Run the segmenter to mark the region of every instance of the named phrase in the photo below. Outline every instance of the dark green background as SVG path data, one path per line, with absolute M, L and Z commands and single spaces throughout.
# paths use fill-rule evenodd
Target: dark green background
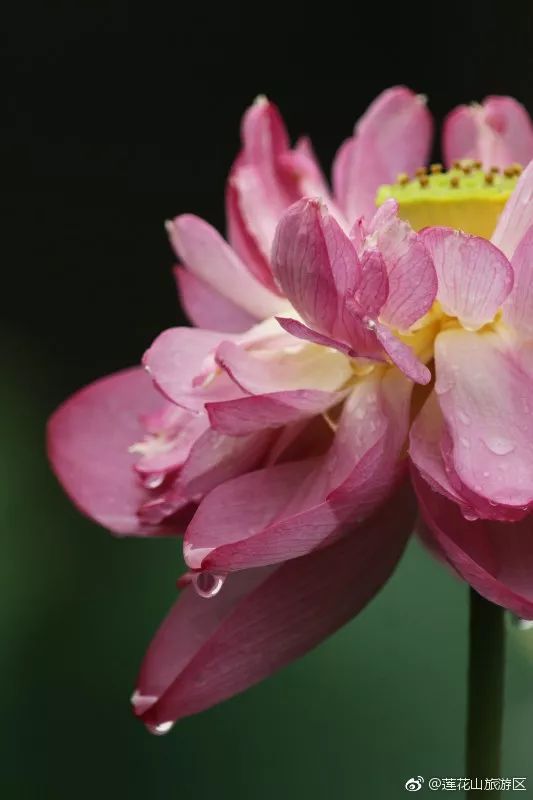
M 128 701 L 146 644 L 175 595 L 174 581 L 181 571 L 179 544 L 168 541 L 116 541 L 76 513 L 50 475 L 44 455 L 44 427 L 47 416 L 66 395 L 98 376 L 136 362 L 154 337 L 179 319 L 163 220 L 190 210 L 223 229 L 223 182 L 238 147 L 238 118 L 257 93 L 265 92 L 280 104 L 293 137 L 309 132 L 325 165 L 372 98 L 385 87 L 402 81 L 427 95 L 438 122 L 452 106 L 498 92 L 515 94 L 533 111 L 532 3 L 508 2 L 493 8 L 481 0 L 435 4 L 419 9 L 406 3 L 352 8 L 353 17 L 329 3 L 317 13 L 299 4 L 279 11 L 268 6 L 212 9 L 194 3 L 161 12 L 144 7 L 134 20 L 126 3 L 113 0 L 103 6 L 63 3 L 12 6 L 13 25 L 6 41 L 10 70 L 3 99 L 1 208 L 2 230 L 2 283 L 0 431 L 1 597 L 0 795 L 8 800 L 70 800 L 74 798 L 318 798 L 330 797 L 381 800 L 406 796 L 403 786 L 410 776 L 461 776 L 465 706 L 467 590 L 413 543 L 390 584 L 359 618 L 305 659 L 242 696 L 179 725 L 167 737 L 152 738 L 131 715 Z M 533 776 L 533 632 L 510 635 L 504 774 Z

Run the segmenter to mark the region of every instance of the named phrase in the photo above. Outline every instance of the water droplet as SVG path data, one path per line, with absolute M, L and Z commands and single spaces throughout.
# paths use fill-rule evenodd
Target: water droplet
M 158 736 L 163 735 L 167 733 L 171 730 L 174 725 L 174 721 L 168 721 L 155 725 L 147 724 L 146 726 L 148 731 L 154 735 Z
M 479 519 L 479 517 L 474 513 L 470 510 L 464 509 L 462 509 L 462 514 L 465 520 L 470 521 L 475 521 Z
M 193 584 L 196 591 L 199 596 L 205 598 L 211 598 L 217 595 L 221 590 L 226 578 L 225 575 L 218 574 L 207 571 L 201 571 L 203 572 L 196 573 L 193 578 Z
M 469 415 L 462 411 L 458 411 L 458 417 L 460 421 L 461 422 L 465 425 L 470 425 L 471 420 Z
M 368 319 L 365 319 L 365 325 L 367 329 L 371 331 L 375 331 L 377 327 L 377 324 L 375 320 L 370 318 L 366 318 Z
M 483 477 L 487 478 L 491 475 L 490 474 L 488 471 L 484 471 L 483 473 Z
M 470 448 L 470 440 L 465 437 L 460 437 L 460 443 L 461 443 L 463 447 L 468 448 L 466 449 Z
M 362 419 L 365 417 L 366 413 L 366 408 L 360 406 L 356 408 L 355 413 L 355 417 L 358 419 Z
M 164 480 L 165 475 L 162 471 L 161 473 L 152 473 L 145 476 L 143 480 L 143 484 L 145 488 L 150 489 L 155 489 L 160 487 Z
M 485 443 L 488 449 L 493 453 L 497 455 L 506 455 L 512 452 L 515 448 L 514 442 L 504 437 L 494 436 L 485 440 Z

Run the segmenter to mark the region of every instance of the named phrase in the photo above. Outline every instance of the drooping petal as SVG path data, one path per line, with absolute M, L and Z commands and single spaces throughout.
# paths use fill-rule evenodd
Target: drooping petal
M 386 267 L 389 289 L 388 296 L 379 314 L 380 320 L 400 330 L 407 330 L 431 308 L 437 292 L 437 278 L 431 257 L 427 250 L 421 237 L 404 221 L 397 216 L 397 203 L 392 200 L 386 202 L 379 208 L 369 226 L 370 239 L 374 240 Z
M 492 237 L 492 242 L 504 252 L 511 260 L 517 247 L 533 223 L 533 161 L 522 173 L 512 194 L 505 206 Z
M 192 273 L 181 267 L 176 267 L 174 272 L 182 304 L 185 311 L 190 320 L 195 326 L 230 333 L 245 331 L 255 323 L 256 319 L 231 301 L 225 298 L 210 286 Z
M 443 132 L 443 146 L 445 161 L 449 167 L 456 159 L 469 159 L 481 161 L 485 170 L 493 166 L 504 168 L 515 162 L 525 165 L 533 158 L 533 124 L 525 108 L 512 97 L 493 96 L 485 99 L 482 104 L 462 105 L 453 110 L 445 120 Z
M 66 493 L 81 511 L 112 532 L 123 535 L 156 535 L 170 532 L 181 533 L 177 524 L 170 524 L 165 528 L 143 524 L 137 514 L 138 508 L 153 495 L 144 488 L 134 468 L 136 457 L 128 449 L 144 436 L 141 415 L 154 412 L 161 404 L 161 398 L 142 368 L 135 368 L 113 374 L 95 382 L 76 393 L 58 408 L 49 421 L 47 430 L 48 454 L 53 468 Z
M 512 259 L 512 266 L 514 274 L 514 282 L 513 289 L 504 305 L 504 318 L 507 323 L 519 332 L 529 336 L 533 335 L 533 223 L 514 252 Z
M 323 413 L 329 408 L 340 402 L 344 396 L 344 392 L 329 392 L 321 390 L 298 389 L 298 390 L 277 392 L 216 403 L 207 403 L 206 408 L 212 428 L 218 431 L 233 436 L 240 436 L 268 428 L 276 428 L 295 423 Z
M 431 379 L 431 372 L 417 357 L 409 346 L 394 336 L 388 328 L 380 323 L 376 323 L 374 328 L 377 339 L 393 363 L 400 368 L 405 375 L 415 382 L 424 385 L 429 383 Z
M 145 657 L 132 701 L 136 713 L 151 729 L 205 709 L 251 686 L 311 649 L 360 611 L 382 586 L 394 568 L 402 552 L 413 523 L 413 506 L 404 486 L 391 498 L 390 503 L 352 535 L 321 551 L 276 567 L 253 570 L 230 576 L 217 596 L 207 600 L 196 595 L 192 586 L 186 588 L 156 634 Z
M 519 616 L 529 619 L 533 617 L 533 523 L 530 515 L 521 522 L 506 523 L 483 520 L 469 521 L 461 514 L 459 506 L 438 492 L 434 492 L 415 469 L 413 479 L 422 515 L 428 527 L 427 535 L 430 539 L 433 548 L 445 558 L 463 579 L 485 598 L 512 611 Z
M 289 391 L 301 389 L 317 389 L 325 391 L 335 391 L 341 388 L 352 375 L 350 364 L 343 356 L 325 349 L 309 346 L 300 346 L 284 350 L 273 350 L 269 353 L 255 354 L 231 342 L 224 342 L 218 347 L 216 355 L 217 362 L 243 391 L 258 395 L 279 391 Z
M 511 291 L 513 284 L 513 269 L 504 254 L 486 239 L 449 228 L 435 228 L 425 229 L 420 235 L 433 260 L 438 278 L 438 299 L 444 311 L 451 316 L 456 316 L 465 327 L 474 330 L 491 321 Z
M 181 261 L 193 275 L 209 286 L 231 303 L 237 305 L 256 320 L 268 318 L 287 306 L 280 297 L 267 289 L 255 278 L 238 256 L 213 227 L 201 219 L 193 215 L 185 214 L 166 224 L 174 248 Z M 204 326 L 213 329 L 213 323 Z
M 500 519 L 515 511 L 522 517 L 533 500 L 533 363 L 528 345 L 508 344 L 496 333 L 473 333 L 455 329 L 439 334 L 435 343 L 436 383 L 435 388 L 450 439 L 445 457 L 449 468 L 461 483 L 461 494 L 469 493 L 469 501 L 481 504 L 480 515 Z
M 354 137 L 342 145 L 335 159 L 333 170 L 336 200 L 350 224 L 359 216 L 371 217 L 374 210 L 376 193 L 381 185 L 394 183 L 399 173 L 405 172 L 412 174 L 428 160 L 433 126 L 431 116 L 426 107 L 425 98 L 415 94 L 405 87 L 399 86 L 387 90 L 376 98 L 355 127 Z
M 204 500 L 187 531 L 183 554 L 189 567 L 229 571 L 270 564 L 303 555 L 334 540 L 366 518 L 389 493 L 401 470 L 400 452 L 407 432 L 408 412 L 411 384 L 398 371 L 388 370 L 382 378 L 374 375 L 360 381 L 347 399 L 332 446 L 324 457 L 276 466 L 245 475 L 222 485 Z

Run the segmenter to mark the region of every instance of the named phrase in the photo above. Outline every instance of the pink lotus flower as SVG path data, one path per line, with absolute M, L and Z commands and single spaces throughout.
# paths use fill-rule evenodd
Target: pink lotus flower
M 385 582 L 401 554 L 412 523 L 413 509 L 403 482 L 412 382 L 428 383 L 433 340 L 439 324 L 430 314 L 438 285 L 432 259 L 433 242 L 398 218 L 398 204 L 390 199 L 374 214 L 374 200 L 379 184 L 393 182 L 398 172 L 414 172 L 429 152 L 432 123 L 423 99 L 401 86 L 383 93 L 371 106 L 334 160 L 332 197 L 306 139 L 291 150 L 281 118 L 273 105 L 261 98 L 246 114 L 243 126 L 243 148 L 230 174 L 227 197 L 230 245 L 204 221 L 185 214 L 167 225 L 180 262 L 176 275 L 184 307 L 199 329 L 177 328 L 162 332 L 144 356 L 145 367 L 111 375 L 74 395 L 51 417 L 48 448 L 56 474 L 79 508 L 118 535 L 174 535 L 184 532 L 184 555 L 190 571 L 180 582 L 185 588 L 149 648 L 132 701 L 136 713 L 156 732 L 165 732 L 174 720 L 209 706 L 243 689 L 300 655 L 358 612 Z M 507 285 L 495 257 L 495 293 L 502 297 Z

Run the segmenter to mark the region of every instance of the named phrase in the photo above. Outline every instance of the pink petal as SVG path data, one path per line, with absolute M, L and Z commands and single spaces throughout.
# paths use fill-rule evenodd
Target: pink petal
M 461 577 L 480 594 L 489 600 L 510 610 L 523 618 L 533 618 L 533 527 L 530 516 L 521 522 L 509 523 L 486 521 L 467 521 L 462 515 L 457 505 L 432 489 L 415 470 L 413 475 L 414 483 L 423 517 L 429 528 L 427 535 L 431 538 L 433 547 L 448 561 Z
M 300 196 L 318 197 L 327 205 L 328 209 L 344 229 L 347 224 L 342 213 L 337 207 L 332 197 L 326 180 L 318 162 L 310 141 L 306 136 L 298 141 L 294 150 L 286 152 L 281 156 L 280 161 L 287 173 L 297 185 Z
M 403 488 L 392 498 L 390 503 L 353 535 L 324 550 L 273 568 L 254 570 L 230 576 L 217 596 L 208 600 L 199 597 L 191 586 L 185 589 L 153 639 L 141 668 L 136 691 L 132 699 L 135 711 L 151 729 L 205 709 L 246 689 L 311 649 L 360 611 L 389 577 L 403 551 L 413 520 L 413 510 L 409 496 Z
M 342 145 L 335 159 L 333 170 L 336 199 L 349 222 L 362 215 L 370 218 L 375 208 L 375 199 L 378 188 L 383 184 L 394 183 L 400 172 L 414 173 L 417 167 L 423 166 L 428 160 L 433 126 L 431 117 L 425 105 L 425 99 L 402 86 L 389 89 L 377 97 L 356 125 L 353 139 L 349 140 Z
M 445 430 L 444 422 L 436 393 L 433 391 L 416 417 L 410 429 L 409 455 L 417 470 L 434 491 L 438 491 L 463 507 L 469 504 L 459 495 L 451 483 L 441 451 L 441 444 Z M 468 506 L 467 511 L 472 511 Z
M 238 332 L 245 331 L 255 323 L 255 318 L 213 289 L 192 273 L 181 267 L 175 267 L 175 275 L 182 304 L 187 315 L 194 325 L 223 332 Z
M 533 223 L 533 163 L 530 163 L 519 179 L 514 191 L 505 206 L 492 237 L 492 242 L 499 247 L 511 260 L 517 247 Z
M 417 358 L 409 346 L 404 343 L 394 336 L 388 328 L 380 323 L 375 323 L 375 332 L 377 339 L 393 363 L 400 368 L 405 375 L 415 382 L 421 384 L 428 384 L 431 379 L 431 373 L 427 367 Z
M 276 107 L 265 98 L 259 97 L 248 110 L 243 119 L 242 132 L 243 148 L 232 169 L 229 180 L 227 209 L 229 221 L 230 242 L 245 261 L 265 285 L 275 290 L 269 270 L 268 262 L 276 225 L 282 213 L 299 195 L 296 185 L 288 176 L 281 163 L 281 157 L 288 152 L 289 144 L 283 121 Z
M 47 432 L 48 454 L 55 473 L 70 498 L 81 511 L 116 534 L 143 535 L 156 535 L 173 531 L 178 534 L 178 525 L 170 523 L 165 529 L 143 524 L 137 514 L 138 508 L 154 494 L 144 488 L 134 469 L 136 457 L 129 452 L 129 447 L 143 438 L 144 430 L 140 419 L 141 415 L 152 413 L 161 405 L 161 399 L 144 370 L 135 368 L 113 374 L 94 382 L 72 396 L 58 408 L 49 420 Z
M 533 223 L 516 249 L 512 259 L 512 266 L 514 274 L 514 282 L 513 289 L 506 301 L 503 308 L 505 321 L 516 330 L 529 336 L 533 335 Z
M 187 532 L 184 547 L 185 558 L 189 567 L 228 571 L 264 565 L 301 556 L 334 540 L 366 518 L 389 493 L 401 470 L 400 455 L 407 431 L 411 385 L 400 373 L 390 370 L 383 378 L 372 376 L 358 382 L 346 402 L 333 444 L 325 456 L 276 466 L 245 475 L 222 485 L 202 502 Z
M 502 252 L 484 238 L 471 235 L 449 228 L 428 228 L 421 233 L 421 237 L 432 257 L 438 278 L 438 299 L 444 311 L 451 316 L 456 316 L 466 328 L 477 329 L 493 319 L 497 311 L 509 294 L 513 285 L 513 271 L 509 262 Z
M 305 199 L 292 206 L 283 216 L 278 227 L 272 250 L 272 262 L 274 273 L 282 289 L 302 318 L 320 332 L 340 338 L 339 333 L 344 331 L 345 326 L 343 318 L 347 296 L 352 296 L 361 277 L 361 267 L 353 244 L 319 200 Z
M 231 342 L 224 342 L 218 347 L 216 355 L 217 362 L 231 377 L 234 382 L 245 392 L 258 395 L 279 391 L 305 389 L 318 389 L 328 391 L 336 391 L 352 376 L 351 368 L 347 360 L 326 350 L 318 350 L 314 348 L 299 348 L 294 352 L 272 351 L 271 358 L 262 358 Z
M 277 392 L 217 403 L 207 403 L 206 408 L 211 425 L 215 430 L 233 436 L 240 436 L 267 428 L 278 428 L 323 413 L 329 408 L 339 403 L 344 397 L 344 392 L 329 392 L 318 390 L 298 389 L 300 390 Z
M 273 440 L 273 433 L 268 430 L 255 431 L 243 436 L 231 436 L 208 428 L 197 440 L 193 446 L 180 474 L 176 487 L 176 495 L 192 500 L 206 494 L 224 482 L 257 467 L 266 453 Z
M 514 509 L 523 515 L 533 500 L 533 365 L 528 347 L 509 346 L 495 333 L 476 334 L 458 330 L 449 330 L 436 337 L 435 358 L 437 379 L 435 388 L 450 438 L 450 452 L 446 453 L 449 466 L 463 485 L 462 494 L 467 490 L 486 504 L 480 509 L 483 515 L 495 517 L 505 513 L 506 508 Z
M 375 344 L 374 337 L 369 334 L 365 337 L 362 319 L 359 322 L 361 329 L 360 346 L 357 350 L 352 346 L 342 341 L 320 333 L 312 329 L 296 320 L 288 318 L 276 317 L 277 320 L 283 329 L 295 337 L 305 341 L 313 343 L 336 350 L 351 358 L 360 357 L 371 357 L 377 360 L 383 360 L 382 356 Z
M 214 364 L 213 354 L 216 348 L 224 338 L 223 334 L 199 329 L 181 328 L 171 328 L 160 334 L 143 356 L 143 362 L 157 386 L 168 399 L 177 404 L 192 411 L 201 411 L 209 393 L 208 389 L 202 392 L 202 387 L 196 385 L 195 380 L 213 370 Z M 239 396 L 234 387 L 228 387 L 229 396 Z
M 237 305 L 255 319 L 262 319 L 272 316 L 287 305 L 280 297 L 267 289 L 255 278 L 237 255 L 212 226 L 194 215 L 182 215 L 166 225 L 174 248 L 180 259 L 191 273 L 231 303 Z M 205 327 L 214 328 L 211 323 Z
M 363 252 L 361 260 L 361 279 L 358 285 L 355 297 L 356 302 L 361 311 L 372 316 L 377 316 L 386 302 L 389 292 L 389 282 L 385 263 L 380 251 L 370 249 Z
M 495 165 L 503 169 L 516 161 L 525 166 L 533 157 L 533 124 L 525 108 L 512 97 L 493 96 L 486 99 L 482 105 L 460 106 L 450 113 L 444 122 L 443 145 L 446 164 L 450 165 L 455 159 L 470 159 L 482 161 L 485 170 Z
M 401 330 L 407 330 L 431 308 L 437 292 L 437 278 L 431 258 L 420 235 L 415 233 L 409 225 L 397 217 L 397 204 L 393 201 L 387 201 L 377 212 L 369 227 L 369 231 L 384 261 L 387 272 L 389 288 L 388 297 L 379 314 L 380 320 Z

